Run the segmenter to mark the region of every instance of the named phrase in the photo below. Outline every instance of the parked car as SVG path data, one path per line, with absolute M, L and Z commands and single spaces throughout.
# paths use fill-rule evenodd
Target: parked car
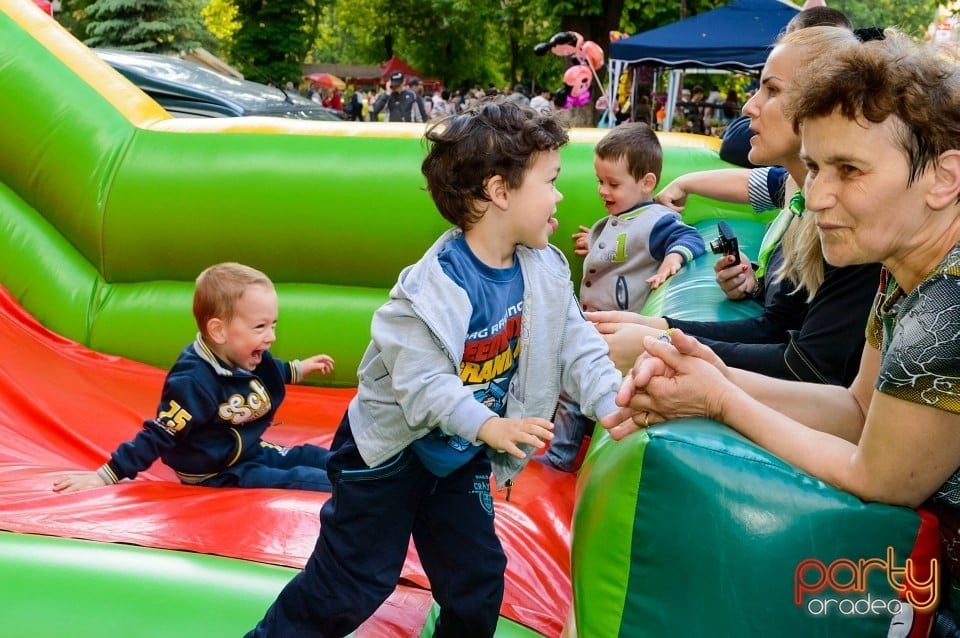
M 110 49 L 93 49 L 103 60 L 155 100 L 166 110 L 176 117 L 206 117 L 271 116 L 307 120 L 339 121 L 346 118 L 341 112 L 324 107 L 298 94 L 256 82 L 226 76 L 204 66 L 175 57 L 157 54 Z

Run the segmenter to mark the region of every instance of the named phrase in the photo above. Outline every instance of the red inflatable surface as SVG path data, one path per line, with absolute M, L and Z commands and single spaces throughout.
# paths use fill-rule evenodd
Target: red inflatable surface
M 319 527 L 318 513 L 328 495 L 296 490 L 212 488 L 179 485 L 171 471 L 159 462 L 133 482 L 70 494 L 53 493 L 52 483 L 67 472 L 97 468 L 117 445 L 133 436 L 156 407 L 165 371 L 117 357 L 97 353 L 47 331 L 22 309 L 5 288 L 0 287 L 0 512 L 0 529 L 12 532 L 49 535 L 206 553 L 300 568 L 313 548 Z M 569 547 L 575 479 L 532 462 L 519 477 L 508 502 L 502 493 L 495 494 L 496 525 L 509 559 L 502 615 L 550 637 L 559 635 L 570 602 Z M 312 442 L 327 445 L 354 390 L 292 386 L 266 439 L 285 444 Z M 412 547 L 397 591 L 370 622 L 370 635 L 417 635 L 430 605 L 428 584 Z

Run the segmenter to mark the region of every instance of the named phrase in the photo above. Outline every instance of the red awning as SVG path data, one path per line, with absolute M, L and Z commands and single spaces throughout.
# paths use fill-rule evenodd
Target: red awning
M 423 73 L 415 69 L 399 57 L 394 56 L 380 65 L 382 82 L 386 83 L 390 75 L 398 71 L 403 73 L 407 81 L 413 77 L 420 79 L 424 86 L 430 86 L 442 84 L 439 80 L 425 77 Z

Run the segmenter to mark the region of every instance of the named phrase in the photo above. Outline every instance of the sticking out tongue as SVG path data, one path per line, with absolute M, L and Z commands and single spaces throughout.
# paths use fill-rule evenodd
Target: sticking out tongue
M 556 231 L 559 225 L 558 221 L 555 217 L 551 217 L 548 222 L 548 223 L 550 227 L 550 232 L 552 233 Z

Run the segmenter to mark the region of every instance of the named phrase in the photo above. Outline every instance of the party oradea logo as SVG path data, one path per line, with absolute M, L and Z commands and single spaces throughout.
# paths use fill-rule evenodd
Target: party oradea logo
M 895 635 L 894 626 L 903 622 L 908 632 L 915 614 L 931 614 L 939 603 L 940 589 L 940 572 L 937 558 L 916 560 L 908 558 L 898 564 L 894 548 L 888 546 L 885 557 L 861 558 L 857 560 L 841 557 L 827 563 L 815 558 L 804 559 L 797 564 L 794 574 L 794 603 L 816 617 L 860 617 L 885 616 L 892 619 L 890 636 Z M 881 579 L 885 579 L 889 590 L 885 591 Z

